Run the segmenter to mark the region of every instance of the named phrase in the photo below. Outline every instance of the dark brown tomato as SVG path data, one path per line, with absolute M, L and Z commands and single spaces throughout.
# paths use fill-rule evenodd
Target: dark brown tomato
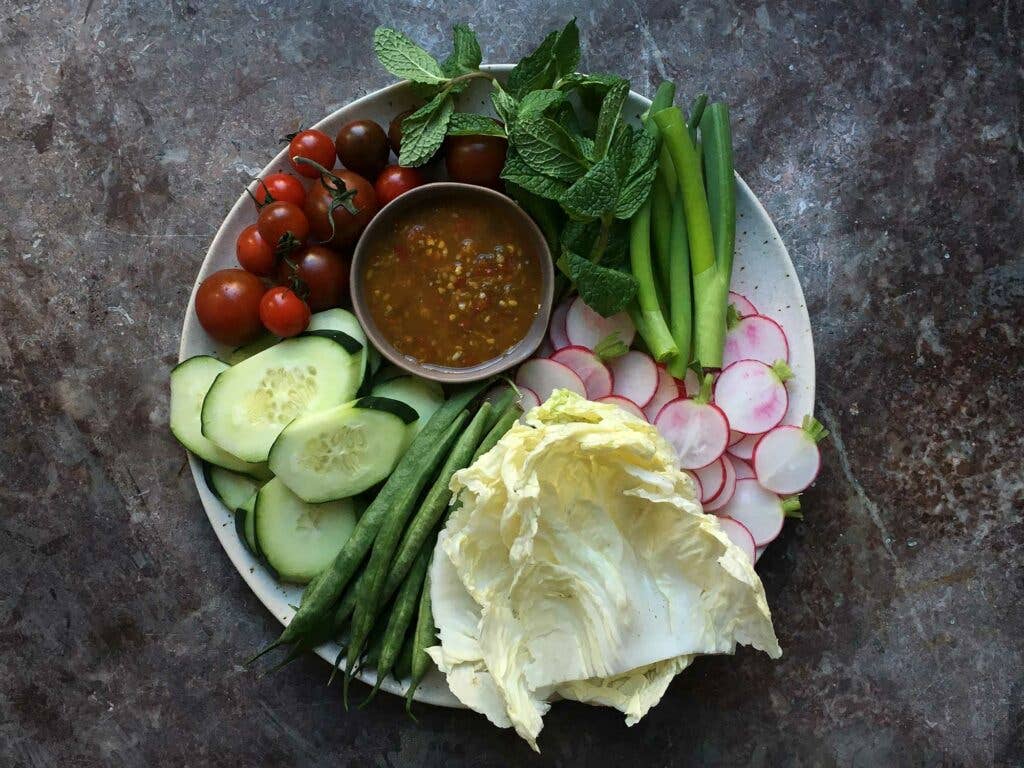
M 263 332 L 260 317 L 260 302 L 265 290 L 264 283 L 255 275 L 242 269 L 225 269 L 213 273 L 203 280 L 197 292 L 195 306 L 198 319 L 205 331 L 218 342 L 230 345 L 244 344 L 258 337 Z
M 335 173 L 344 183 L 347 190 L 354 190 L 356 195 L 351 199 L 359 213 L 353 214 L 340 205 L 333 209 L 333 236 L 330 212 L 335 196 L 335 184 L 330 178 L 322 179 L 314 184 L 307 194 L 305 210 L 314 237 L 322 243 L 342 252 L 355 243 L 362 231 L 377 212 L 378 205 L 373 186 L 360 175 L 348 170 L 340 170 Z
M 504 166 L 507 148 L 507 138 L 494 136 L 451 136 L 446 139 L 445 162 L 449 178 L 453 181 L 499 189 L 502 185 L 500 175 Z
M 382 127 L 372 120 L 356 120 L 345 124 L 338 132 L 335 143 L 338 158 L 345 167 L 368 179 L 375 179 L 387 163 L 390 152 L 388 139 Z
M 307 288 L 306 300 L 311 311 L 316 312 L 341 306 L 346 302 L 349 282 L 350 260 L 333 250 L 321 245 L 311 245 L 299 251 L 288 259 L 295 265 L 295 274 Z M 278 283 L 287 285 L 291 283 L 293 275 L 292 267 L 283 259 L 277 267 Z
M 397 158 L 399 155 L 402 136 L 402 121 L 417 110 L 413 108 L 404 111 L 395 116 L 390 122 L 388 130 L 388 136 L 389 142 L 393 151 Z

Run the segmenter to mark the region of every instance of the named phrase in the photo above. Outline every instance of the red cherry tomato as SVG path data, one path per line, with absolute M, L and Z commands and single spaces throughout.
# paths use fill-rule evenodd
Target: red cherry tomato
M 239 264 L 246 270 L 256 275 L 267 277 L 274 274 L 277 264 L 277 259 L 273 249 L 264 241 L 259 232 L 257 226 L 253 224 L 244 228 L 236 241 L 236 254 Z
M 445 162 L 449 177 L 453 181 L 496 188 L 501 186 L 500 174 L 504 166 L 508 141 L 504 137 L 488 136 L 450 136 L 446 141 Z
M 300 243 L 305 242 L 309 234 L 310 224 L 303 210 L 293 203 L 284 201 L 276 201 L 265 206 L 261 209 L 257 219 L 257 227 L 260 235 L 267 244 L 275 250 L 282 244 L 282 240 L 289 236 Z
M 306 329 L 310 320 L 310 307 L 291 289 L 284 286 L 278 286 L 270 289 L 264 294 L 259 304 L 259 317 L 263 324 L 271 333 L 285 338 L 297 335 Z
M 350 259 L 322 245 L 310 245 L 290 257 L 288 261 L 282 260 L 278 266 L 276 275 L 278 284 L 288 285 L 293 277 L 297 277 L 308 289 L 306 300 L 313 313 L 340 306 L 344 303 L 347 296 L 350 268 Z M 294 273 L 291 264 L 295 267 Z
M 321 172 L 315 167 L 305 164 L 295 162 L 294 157 L 302 157 L 314 161 L 329 170 L 335 166 L 335 146 L 333 140 L 326 134 L 313 128 L 297 132 L 291 139 L 289 144 L 288 155 L 294 169 L 300 174 L 309 178 L 318 178 Z
M 307 196 L 305 211 L 309 221 L 311 231 L 316 239 L 328 245 L 337 250 L 344 250 L 353 244 L 379 208 L 373 187 L 366 179 L 348 170 L 339 170 L 334 174 L 343 181 L 346 189 L 356 191 L 352 201 L 359 212 L 354 215 L 341 206 L 335 207 L 332 215 L 330 211 L 334 200 L 336 185 L 329 177 L 314 183 Z M 332 216 L 334 222 L 333 231 L 331 221 Z
M 257 206 L 261 207 L 269 202 L 278 201 L 291 202 L 300 207 L 304 206 L 306 194 L 302 182 L 293 175 L 285 173 L 273 173 L 262 179 L 257 179 L 253 193 Z
M 424 177 L 417 169 L 395 165 L 390 165 L 383 170 L 377 179 L 375 185 L 375 191 L 379 205 L 383 207 L 402 194 L 425 183 Z
M 224 344 L 239 345 L 255 339 L 263 332 L 260 320 L 260 302 L 265 290 L 263 282 L 256 275 L 241 269 L 225 269 L 214 273 L 205 278 L 198 289 L 195 306 L 198 319 L 203 328 L 212 338 Z

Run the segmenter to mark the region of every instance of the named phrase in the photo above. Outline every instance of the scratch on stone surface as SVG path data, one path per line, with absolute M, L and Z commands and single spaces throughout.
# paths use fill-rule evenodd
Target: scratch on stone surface
M 656 70 L 662 80 L 668 79 L 667 73 L 664 62 L 663 55 L 654 38 L 647 23 L 646 18 L 642 10 L 636 2 L 633 3 L 634 7 L 638 15 L 638 25 L 645 42 L 645 50 L 648 50 L 654 61 Z
M 878 507 L 867 495 L 863 487 L 854 474 L 839 429 L 839 425 L 832 411 L 826 406 L 820 404 L 821 419 L 827 427 L 842 471 L 848 483 L 867 511 L 870 519 L 880 533 L 883 545 L 893 565 L 898 588 L 908 599 L 907 605 L 911 620 L 916 632 L 931 650 L 931 644 L 917 611 L 910 598 L 905 571 L 895 550 L 892 545 L 893 538 L 883 520 Z
M 287 739 L 306 754 L 309 759 L 319 760 L 319 756 L 314 745 L 301 735 L 298 731 L 286 724 L 266 701 L 259 699 L 259 705 L 269 719 Z

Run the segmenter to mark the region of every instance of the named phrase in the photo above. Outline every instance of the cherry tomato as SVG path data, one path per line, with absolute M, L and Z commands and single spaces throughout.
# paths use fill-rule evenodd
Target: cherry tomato
M 385 168 L 376 180 L 375 191 L 379 205 L 383 207 L 402 194 L 425 183 L 424 177 L 417 169 L 404 167 L 397 165 L 390 165 Z
M 243 229 L 236 242 L 236 254 L 239 264 L 246 270 L 256 275 L 265 277 L 274 273 L 277 265 L 277 259 L 273 249 L 263 239 L 256 225 L 252 224 Z
M 253 194 L 258 206 L 263 206 L 269 202 L 278 201 L 291 202 L 300 207 L 304 206 L 305 198 L 305 190 L 300 180 L 291 174 L 283 173 L 273 173 L 262 179 L 257 180 Z M 268 194 L 271 200 L 267 200 Z
M 390 122 L 388 130 L 388 138 L 392 149 L 397 157 L 399 155 L 402 136 L 402 121 L 416 110 L 410 109 L 397 114 Z
M 352 201 L 358 210 L 358 214 L 352 214 L 340 205 L 334 208 L 333 215 L 334 227 L 332 236 L 331 216 L 329 214 L 335 195 L 336 184 L 329 178 L 323 179 L 315 183 L 308 193 L 305 210 L 314 237 L 337 250 L 344 250 L 355 242 L 363 230 L 379 209 L 374 189 L 366 179 L 348 170 L 341 170 L 335 173 L 344 183 L 346 189 L 356 191 Z
M 501 187 L 500 174 L 504 166 L 507 147 L 507 138 L 493 136 L 452 136 L 447 139 L 445 154 L 445 162 L 449 177 L 453 181 L 495 188 Z
M 259 318 L 267 329 L 275 335 L 286 338 L 297 335 L 306 329 L 310 320 L 310 307 L 291 289 L 284 286 L 278 286 L 270 289 L 265 293 L 259 303 Z
M 304 211 L 294 203 L 283 201 L 276 201 L 265 206 L 261 209 L 257 219 L 257 226 L 259 233 L 265 242 L 276 250 L 284 238 L 289 235 L 300 243 L 305 241 L 309 234 L 310 224 Z
M 260 320 L 260 303 L 265 290 L 263 282 L 256 275 L 241 269 L 225 269 L 213 273 L 203 280 L 197 292 L 195 305 L 197 316 L 203 328 L 212 338 L 224 344 L 239 345 L 255 339 L 263 332 Z
M 312 166 L 295 162 L 294 157 L 303 157 L 314 161 L 329 170 L 335 166 L 335 150 L 334 143 L 327 134 L 315 129 L 307 129 L 297 133 L 290 139 L 288 155 L 294 169 L 300 174 L 309 178 L 318 178 L 321 172 Z
M 390 152 L 390 148 L 387 136 L 379 124 L 370 120 L 356 120 L 345 124 L 338 133 L 335 141 L 338 158 L 345 167 L 367 178 L 375 178 L 387 163 Z
M 287 284 L 295 275 L 307 286 L 308 292 L 306 300 L 312 312 L 317 312 L 342 305 L 347 295 L 351 260 L 331 249 L 320 245 L 309 245 L 288 259 L 296 268 L 294 274 L 291 266 L 283 259 L 277 267 L 277 283 Z

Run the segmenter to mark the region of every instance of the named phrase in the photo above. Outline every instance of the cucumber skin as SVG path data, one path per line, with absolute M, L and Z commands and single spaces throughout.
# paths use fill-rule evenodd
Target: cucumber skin
M 386 412 L 399 417 L 407 426 L 419 419 L 419 415 L 414 408 L 403 402 L 393 398 L 378 396 L 368 395 L 357 399 L 353 407 Z

